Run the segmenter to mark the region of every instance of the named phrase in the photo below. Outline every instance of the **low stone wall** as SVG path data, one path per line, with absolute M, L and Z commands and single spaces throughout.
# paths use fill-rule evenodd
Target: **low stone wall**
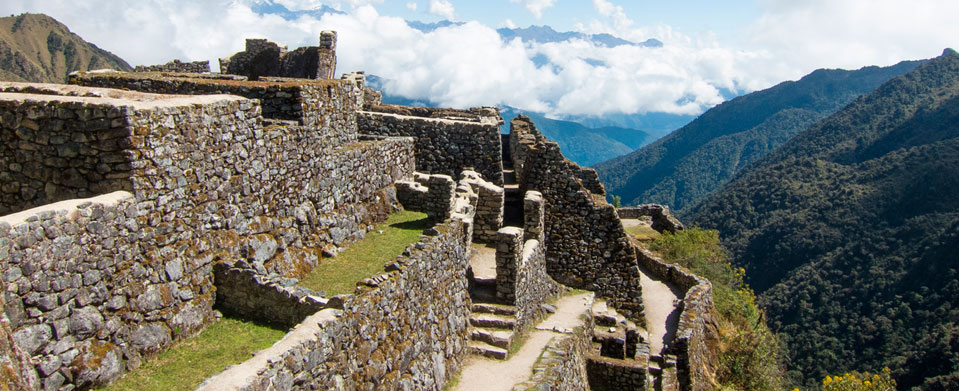
M 397 197 L 404 209 L 426 213 L 432 221 L 443 221 L 450 217 L 456 184 L 451 177 L 444 175 L 429 175 L 415 172 L 411 180 L 403 180 L 396 183 Z
M 360 390 L 387 389 L 442 389 L 449 377 L 458 371 L 467 351 L 468 318 L 471 304 L 467 289 L 468 282 L 466 272 L 470 257 L 470 233 L 467 222 L 472 217 L 454 212 L 452 218 L 434 227 L 432 236 L 425 236 L 385 268 L 387 272 L 365 280 L 353 295 L 346 297 L 340 310 L 326 309 L 308 318 L 274 347 L 261 352 L 248 362 L 232 368 L 206 381 L 198 390 L 302 390 L 325 389 Z
M 545 221 L 546 264 L 549 275 L 558 282 L 571 287 L 592 290 L 629 318 L 639 324 L 644 324 L 640 277 L 635 252 L 613 206 L 606 203 L 601 195 L 591 193 L 576 176 L 582 169 L 574 163 L 564 158 L 557 144 L 546 139 L 536 129 L 528 117 L 518 116 L 511 123 L 511 144 L 514 167 L 518 172 L 520 190 L 535 190 L 541 192 L 546 204 Z
M 480 121 L 472 121 L 430 118 L 369 111 L 361 111 L 357 115 L 359 133 L 392 136 L 406 136 L 415 138 L 416 171 L 434 174 L 444 174 L 456 178 L 465 170 L 475 170 L 486 180 L 498 186 L 503 186 L 501 143 L 499 129 L 499 117 L 485 117 Z
M 291 79 L 262 81 L 226 80 L 220 79 L 156 73 L 89 72 L 76 72 L 69 77 L 69 84 L 96 87 L 122 89 L 161 94 L 201 95 L 218 94 L 228 94 L 258 100 L 263 118 L 279 120 L 296 121 L 301 125 L 308 127 L 324 137 L 311 136 L 316 148 L 325 148 L 331 145 L 352 142 L 357 139 L 356 112 L 362 99 L 362 89 L 352 82 L 345 80 L 295 80 Z
M 562 391 L 586 391 L 591 389 L 587 372 L 587 356 L 589 351 L 591 331 L 594 325 L 591 313 L 587 311 L 582 325 L 571 330 L 565 330 L 563 336 L 555 337 L 546 347 L 542 355 L 533 366 L 531 379 L 513 386 L 513 391 L 541 390 Z
M 646 217 L 650 218 L 652 222 L 651 228 L 659 232 L 673 232 L 680 231 L 685 229 L 682 223 L 671 214 L 667 206 L 652 204 L 644 204 L 633 207 L 619 208 L 616 211 L 620 219 L 638 219 Z
M 252 268 L 237 267 L 239 262 L 224 262 L 215 265 L 213 275 L 216 288 L 216 304 L 218 309 L 224 312 L 237 315 L 245 319 L 254 320 L 286 328 L 292 328 L 309 316 L 325 308 L 329 302 L 322 293 L 296 286 L 297 280 L 276 275 L 265 275 Z
M 587 362 L 587 369 L 589 376 L 589 385 L 591 391 L 647 391 L 647 377 L 648 367 L 644 365 L 640 365 L 636 360 L 625 360 L 606 357 L 594 354 L 589 354 Z
M 144 66 L 142 65 L 134 67 L 134 72 L 162 72 L 185 73 L 210 73 L 210 68 L 209 61 L 181 62 L 178 58 L 165 64 Z

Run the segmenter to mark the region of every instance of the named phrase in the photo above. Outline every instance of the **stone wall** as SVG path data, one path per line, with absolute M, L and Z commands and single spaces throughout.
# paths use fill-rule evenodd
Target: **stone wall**
M 519 227 L 505 227 L 499 230 L 496 245 L 496 297 L 503 302 L 516 306 L 516 330 L 521 333 L 528 328 L 545 313 L 542 305 L 565 290 L 546 273 L 545 249 L 542 243 L 544 201 L 538 192 L 530 191 L 525 196 L 526 209 L 539 212 L 526 215 L 527 220 L 525 225 L 530 228 L 529 234 Z
M 307 390 L 442 389 L 451 375 L 457 372 L 467 352 L 468 318 L 471 304 L 467 288 L 468 283 L 466 272 L 470 257 L 472 207 L 459 201 L 471 199 L 471 195 L 460 193 L 450 213 L 452 217 L 428 230 L 432 236 L 424 236 L 386 267 L 386 272 L 363 281 L 354 293 L 343 300 L 342 310 L 326 309 L 309 317 L 281 341 L 256 355 L 252 360 L 234 367 L 206 381 L 198 390 Z
M 134 67 L 134 72 L 162 72 L 185 73 L 207 73 L 211 71 L 210 68 L 209 61 L 181 62 L 178 58 L 165 64 L 144 66 L 142 65 Z
M 550 277 L 567 286 L 595 291 L 601 297 L 638 324 L 643 324 L 641 287 L 635 252 L 613 206 L 606 203 L 603 196 L 589 192 L 577 175 L 583 169 L 563 156 L 557 144 L 547 140 L 536 129 L 528 117 L 519 116 L 511 122 L 511 149 L 521 190 L 535 190 L 541 192 L 546 204 L 545 221 L 546 264 Z
M 227 96 L 164 96 L 70 86 L 48 87 L 46 95 L 13 94 L 2 101 L 40 102 L 46 107 L 81 105 L 110 105 L 124 116 L 123 155 L 129 168 L 130 193 L 114 193 L 108 198 L 54 205 L 3 217 L 10 223 L 0 224 L 0 273 L 7 283 L 6 308 L 17 344 L 33 355 L 45 388 L 87 387 L 108 382 L 177 339 L 194 334 L 212 319 L 213 294 L 212 265 L 220 261 L 241 260 L 259 273 L 298 276 L 310 271 L 320 258 L 320 251 L 331 252 L 362 236 L 397 207 L 393 182 L 412 175 L 412 139 L 384 139 L 341 144 L 339 148 L 316 148 L 325 135 L 301 126 L 263 126 L 257 101 Z
M 214 266 L 214 280 L 216 288 L 216 304 L 220 311 L 247 319 L 254 320 L 284 328 L 292 328 L 309 316 L 327 307 L 328 302 L 323 293 L 296 286 L 297 280 L 273 274 L 262 274 L 240 262 L 221 262 Z
M 479 173 L 486 180 L 498 186 L 503 186 L 501 143 L 499 129 L 500 117 L 483 117 L 479 120 L 461 119 L 434 118 L 369 111 L 362 111 L 357 114 L 359 133 L 392 136 L 407 136 L 415 138 L 416 171 L 434 174 L 442 174 L 458 177 L 463 170 L 471 169 Z
M 456 184 L 449 175 L 429 175 L 416 172 L 410 180 L 403 180 L 396 183 L 398 201 L 408 210 L 423 212 L 433 221 L 443 221 L 450 217 L 451 208 L 454 201 L 454 195 Z
M 17 345 L 12 335 L 10 324 L 5 312 L 0 312 L 0 352 L 4 353 L 0 355 L 0 390 L 9 391 L 35 391 L 40 389 L 39 379 L 28 354 L 24 353 Z M 6 303 L 3 294 L 0 294 L 0 308 L 6 308 Z M 6 286 L 0 278 L 0 292 L 6 292 Z
M 83 198 L 118 190 L 131 190 L 131 166 L 125 150 L 129 150 L 129 121 L 130 109 L 126 107 L 83 101 L 66 102 L 62 104 L 33 99 L 26 95 L 8 93 L 18 91 L 22 85 L 0 85 L 6 93 L 0 94 L 0 169 L 0 216 L 57 201 L 74 198 Z
M 466 170 L 462 171 L 462 180 L 466 181 L 471 187 L 473 191 L 478 197 L 478 202 L 476 208 L 476 215 L 474 219 L 474 233 L 473 240 L 478 242 L 487 243 L 492 243 L 497 237 L 497 232 L 503 225 L 503 215 L 505 196 L 504 189 L 485 180 L 476 171 Z
M 591 391 L 643 391 L 647 390 L 647 375 L 648 367 L 644 365 L 637 365 L 637 361 L 617 359 L 592 354 L 588 356 L 587 369 L 589 376 L 589 385 Z
M 254 81 L 234 80 L 151 73 L 91 72 L 77 72 L 70 75 L 69 84 L 120 89 L 162 94 L 200 95 L 227 94 L 245 97 L 259 101 L 262 116 L 268 119 L 295 121 L 301 125 L 317 129 L 323 137 L 311 136 L 317 148 L 325 148 L 332 145 L 350 142 L 357 140 L 356 111 L 362 103 L 362 88 L 347 80 L 274 80 Z
M 220 59 L 220 73 L 246 76 L 252 80 L 257 80 L 262 77 L 279 77 L 309 79 L 333 79 L 336 65 L 335 49 L 336 39 L 336 31 L 323 31 L 319 39 L 320 46 L 314 46 L 302 47 L 288 52 L 286 47 L 264 39 L 246 39 L 246 49 L 230 57 Z
M 622 219 L 636 219 L 649 218 L 651 221 L 651 228 L 659 232 L 673 232 L 680 231 L 685 229 L 682 223 L 671 214 L 667 206 L 652 204 L 644 204 L 633 207 L 619 208 L 616 211 L 618 216 Z

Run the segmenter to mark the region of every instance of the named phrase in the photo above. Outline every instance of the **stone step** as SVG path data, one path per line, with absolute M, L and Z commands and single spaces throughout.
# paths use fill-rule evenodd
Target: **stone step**
M 488 303 L 497 303 L 498 299 L 496 295 L 496 285 L 475 284 L 469 291 L 471 298 L 473 302 Z
M 500 304 L 488 303 L 473 303 L 471 309 L 473 313 L 485 313 L 501 315 L 516 315 L 516 307 L 514 306 Z
M 469 341 L 469 349 L 470 353 L 501 360 L 506 360 L 508 356 L 508 351 L 505 349 L 490 345 L 484 342 L 478 341 Z
M 469 319 L 471 325 L 477 327 L 482 327 L 513 330 L 516 324 L 516 320 L 515 317 L 507 315 L 501 315 L 486 313 L 472 313 Z
M 480 327 L 473 327 L 470 336 L 471 340 L 476 341 L 481 341 L 497 347 L 508 349 L 511 345 L 514 334 L 513 330 L 509 330 Z

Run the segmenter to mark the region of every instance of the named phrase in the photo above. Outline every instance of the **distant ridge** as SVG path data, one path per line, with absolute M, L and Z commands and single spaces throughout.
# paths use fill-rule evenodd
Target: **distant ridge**
M 594 165 L 609 194 L 619 196 L 624 204 L 656 203 L 669 205 L 679 215 L 731 179 L 739 170 L 783 144 L 795 134 L 844 106 L 862 94 L 869 92 L 891 78 L 914 69 L 921 62 L 908 61 L 887 67 L 866 67 L 855 71 L 819 69 L 797 81 L 787 81 L 770 88 L 732 99 L 709 110 L 688 124 L 651 144 L 632 153 Z
M 133 70 L 129 64 L 119 57 L 88 42 L 72 32 L 63 24 L 44 14 L 20 14 L 22 15 L 0 18 L 0 79 L 7 81 L 65 83 L 68 74 L 74 71 L 107 68 L 125 71 Z

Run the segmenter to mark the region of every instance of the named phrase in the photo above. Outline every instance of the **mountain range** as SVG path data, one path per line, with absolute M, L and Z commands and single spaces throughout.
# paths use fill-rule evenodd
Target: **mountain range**
M 107 68 L 128 71 L 133 69 L 126 62 L 117 56 L 85 41 L 53 18 L 42 14 L 21 14 L 21 15 L 0 18 L 0 79 L 11 81 L 27 81 L 53 83 L 65 83 L 68 74 L 74 71 Z
M 756 289 L 770 325 L 783 338 L 789 350 L 791 378 L 813 388 L 827 375 L 854 370 L 877 371 L 890 366 L 901 390 L 959 390 L 959 208 L 959 54 L 947 49 L 942 55 L 890 80 L 831 116 L 796 134 L 780 147 L 739 172 L 733 180 L 686 213 L 688 223 L 718 230 L 735 263 L 746 268 L 749 284 Z
M 732 99 L 709 110 L 685 126 L 637 151 L 594 165 L 609 194 L 619 196 L 624 204 L 656 203 L 668 205 L 679 215 L 731 179 L 740 170 L 786 142 L 795 134 L 839 109 L 861 95 L 869 92 L 891 78 L 909 71 L 918 66 L 919 62 L 906 61 L 890 67 L 867 67 L 853 71 L 820 69 L 796 81 L 787 81 L 770 88 Z

